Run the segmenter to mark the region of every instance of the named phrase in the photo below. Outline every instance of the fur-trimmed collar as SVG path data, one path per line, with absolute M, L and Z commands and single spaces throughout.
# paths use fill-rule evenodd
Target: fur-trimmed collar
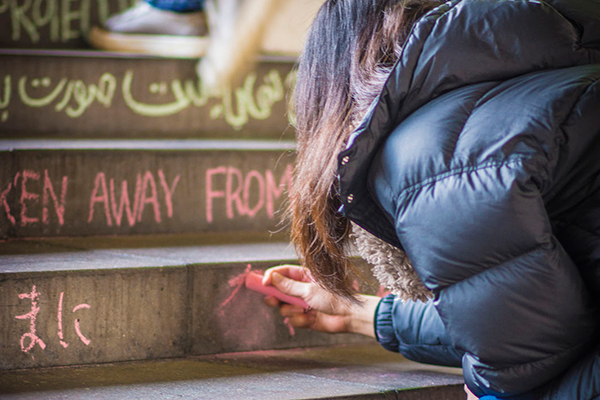
M 420 279 L 413 267 L 411 262 L 405 252 L 393 246 L 371 234 L 356 224 L 352 222 L 352 238 L 360 256 L 367 262 L 372 265 L 373 274 L 377 278 L 381 285 L 388 289 L 394 294 L 404 301 L 409 300 L 427 302 L 429 298 L 433 297 L 432 292 L 427 289 Z

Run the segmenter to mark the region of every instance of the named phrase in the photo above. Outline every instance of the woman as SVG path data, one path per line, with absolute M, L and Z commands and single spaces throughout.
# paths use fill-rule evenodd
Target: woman
M 446 3 L 430 0 L 328 0 L 317 15 L 300 62 L 296 93 L 298 156 L 290 202 L 292 237 L 304 267 L 281 266 L 268 271 L 264 282 L 305 299 L 313 310 L 306 312 L 294 306 L 281 305 L 282 314 L 291 318 L 292 324 L 329 332 L 357 332 L 376 337 L 383 346 L 416 361 L 461 367 L 471 396 L 495 395 L 501 398 L 568 399 L 600 399 L 599 297 L 600 293 L 600 64 L 600 3 L 595 0 L 508 1 L 504 0 L 452 0 Z M 381 299 L 358 295 L 352 285 L 356 275 L 347 257 L 353 237 L 362 256 L 374 264 L 375 273 L 395 294 Z

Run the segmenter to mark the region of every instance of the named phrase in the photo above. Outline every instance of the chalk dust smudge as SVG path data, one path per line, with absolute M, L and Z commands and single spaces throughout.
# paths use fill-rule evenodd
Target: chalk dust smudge
M 239 291 L 244 285 L 246 277 L 251 271 L 251 264 L 248 264 L 245 272 L 233 278 L 228 281 L 229 287 L 235 288 L 226 300 L 221 304 L 219 308 L 222 309 L 234 298 Z
M 283 322 L 286 324 L 289 330 L 289 333 L 291 337 L 295 336 L 295 330 L 293 326 L 291 325 L 289 317 L 286 317 Z

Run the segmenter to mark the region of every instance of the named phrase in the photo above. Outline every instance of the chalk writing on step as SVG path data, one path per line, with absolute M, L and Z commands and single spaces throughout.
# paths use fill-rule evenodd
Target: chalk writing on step
M 42 174 L 35 170 L 26 169 L 16 173 L 12 181 L 7 184 L 4 188 L 0 188 L 0 207 L 4 212 L 10 224 L 14 226 L 17 224 L 22 227 L 41 222 L 46 225 L 50 224 L 51 218 L 50 207 L 53 206 L 57 222 L 61 227 L 65 222 L 65 207 L 68 184 L 68 176 L 63 176 L 59 183 L 53 183 L 46 168 Z M 16 214 L 13 210 L 9 201 L 9 197 L 13 191 L 17 191 L 20 189 L 19 203 L 20 213 Z M 42 200 L 42 214 L 35 216 L 31 215 L 29 209 L 39 203 L 41 196 Z M 41 193 L 31 188 L 32 184 L 36 182 L 42 181 Z
M 11 99 L 11 90 L 12 84 L 11 75 L 6 75 L 4 78 L 3 87 L 0 91 L 0 123 L 7 122 L 9 114 L 7 108 L 10 103 Z
M 118 232 L 120 228 L 167 224 L 169 220 L 182 221 L 194 220 L 200 226 L 216 224 L 229 220 L 250 221 L 260 218 L 264 220 L 274 220 L 279 207 L 286 196 L 292 180 L 292 164 L 285 164 L 273 169 L 246 169 L 225 164 L 207 168 L 190 176 L 160 169 L 133 171 L 120 173 L 82 168 L 85 172 L 66 175 L 47 169 L 26 168 L 16 172 L 5 181 L 0 183 L 0 228 L 33 230 L 43 227 L 43 232 L 69 234 L 71 228 L 89 225 L 111 228 Z
M 227 298 L 220 304 L 219 308 L 221 317 L 224 317 L 226 312 L 226 308 L 232 301 L 238 293 L 244 286 L 247 277 L 252 271 L 252 265 L 247 263 L 247 266 L 243 273 L 237 275 L 232 278 L 228 281 L 228 285 L 231 291 Z M 296 333 L 294 327 L 292 326 L 289 318 L 284 318 L 283 323 L 287 326 L 290 337 L 294 337 Z M 253 271 L 262 275 L 264 271 L 258 270 Z
M 135 1 L 123 0 L 118 1 L 119 10 L 110 10 L 110 0 L 84 0 L 80 1 L 66 0 L 0 0 L 0 14 L 6 13 L 10 14 L 11 40 L 15 42 L 28 39 L 33 43 L 38 43 L 44 35 L 52 43 L 64 43 L 74 39 L 79 39 L 83 33 L 87 32 L 92 21 L 91 17 L 93 8 L 97 11 L 99 24 L 103 25 L 112 13 L 110 12 L 125 10 L 135 3 Z
M 63 77 L 52 89 L 48 89 L 53 85 L 51 78 L 47 77 L 40 79 L 31 79 L 30 86 L 41 91 L 45 88 L 45 95 L 33 96 L 28 89 L 28 79 L 25 75 L 19 79 L 18 86 L 18 92 L 22 103 L 29 107 L 38 108 L 47 106 L 56 101 L 62 94 L 62 98 L 55 104 L 54 108 L 56 112 L 65 112 L 68 117 L 75 118 L 79 117 L 86 111 L 90 105 L 96 101 L 107 108 L 111 106 L 112 101 L 117 85 L 116 78 L 111 74 L 105 73 L 101 75 L 97 84 L 85 84 L 81 79 L 69 80 Z
M 38 305 L 38 299 L 41 294 L 37 292 L 35 284 L 31 292 L 19 294 L 19 299 L 31 299 L 31 310 L 26 314 L 15 316 L 16 319 L 25 320 L 29 320 L 29 332 L 23 334 L 20 339 L 21 350 L 25 353 L 31 351 L 37 344 L 43 351 L 46 347 L 45 342 L 37 336 L 36 327 L 36 321 L 40 308 Z M 29 344 L 25 346 L 27 338 L 29 340 Z
M 116 184 L 114 178 L 110 178 L 108 187 L 105 172 L 100 172 L 96 175 L 89 205 L 88 223 L 93 222 L 96 208 L 103 214 L 108 226 L 121 226 L 123 219 L 124 212 L 129 226 L 134 226 L 137 222 L 141 222 L 147 205 L 151 210 L 155 223 L 161 223 L 163 218 L 161 213 L 160 200 L 163 200 L 166 211 L 166 217 L 173 218 L 173 196 L 180 179 L 179 175 L 175 176 L 169 183 L 162 170 L 158 170 L 158 180 L 153 173 L 149 171 L 137 174 L 134 195 L 130 198 L 129 183 L 126 179 Z
M 262 174 L 254 169 L 244 174 L 241 170 L 230 166 L 221 166 L 206 170 L 206 219 L 210 224 L 213 220 L 213 207 L 216 199 L 223 199 L 226 206 L 226 215 L 228 219 L 233 219 L 236 214 L 252 218 L 264 207 L 269 218 L 273 219 L 275 210 L 274 204 L 283 194 L 284 190 L 290 186 L 292 177 L 292 166 L 288 164 L 278 184 L 271 170 L 267 170 Z M 225 186 L 221 184 L 219 189 L 216 176 L 225 177 Z M 252 193 L 257 194 L 254 204 L 251 204 Z
M 223 118 L 233 129 L 241 129 L 250 119 L 263 120 L 271 117 L 273 105 L 284 99 L 284 86 L 279 71 L 272 69 L 264 76 L 262 84 L 257 86 L 257 77 L 255 73 L 250 73 L 239 88 L 232 89 L 228 87 L 223 88 L 221 92 L 208 92 L 199 81 L 174 79 L 169 82 L 154 82 L 149 85 L 149 91 L 154 94 L 164 96 L 170 96 L 172 100 L 165 103 L 156 103 L 152 104 L 136 100 L 132 93 L 132 87 L 134 76 L 134 70 L 127 71 L 123 79 L 122 90 L 123 99 L 128 107 L 138 115 L 150 117 L 163 117 L 176 114 L 192 106 L 198 107 L 207 106 L 209 99 L 213 98 L 221 101 L 210 107 L 209 115 L 212 120 Z
M 20 339 L 20 344 L 22 352 L 27 354 L 31 352 L 36 345 L 42 350 L 46 350 L 46 342 L 38 336 L 36 323 L 40 308 L 38 304 L 40 298 L 42 294 L 37 291 L 36 285 L 33 285 L 30 293 L 22 293 L 17 296 L 22 300 L 29 299 L 31 303 L 31 308 L 29 312 L 25 314 L 15 316 L 16 319 L 23 320 L 29 320 L 29 332 L 24 333 Z M 58 326 L 57 335 L 59 339 L 59 344 L 65 349 L 70 346 L 65 340 L 63 328 L 63 302 L 65 292 L 61 292 L 59 298 L 57 313 L 57 320 Z M 77 336 L 82 343 L 87 346 L 91 345 L 91 340 L 83 334 L 79 318 L 75 318 L 73 322 L 74 329 Z M 78 317 L 80 310 L 92 308 L 89 304 L 82 303 L 75 306 L 71 312 Z
M 156 118 L 173 116 L 191 107 L 199 108 L 206 107 L 208 116 L 212 120 L 222 119 L 232 128 L 238 130 L 245 126 L 250 120 L 265 120 L 272 116 L 274 106 L 284 100 L 286 87 L 293 84 L 295 71 L 290 72 L 284 79 L 278 70 L 272 68 L 259 80 L 255 72 L 247 75 L 242 84 L 235 88 L 225 87 L 215 93 L 207 91 L 198 79 L 161 81 L 148 84 L 142 81 L 140 85 L 147 84 L 147 93 L 141 95 L 145 98 L 151 98 L 153 102 L 136 99 L 133 88 L 135 75 L 134 70 L 127 70 L 121 79 L 109 72 L 104 72 L 94 82 L 86 82 L 82 79 L 65 77 L 53 78 L 47 76 L 35 77 L 24 75 L 17 78 L 9 73 L 0 78 L 0 124 L 8 122 L 9 110 L 17 97 L 21 104 L 14 104 L 15 107 L 25 107 L 45 110 L 47 108 L 55 113 L 63 113 L 68 117 L 74 119 L 82 117 L 95 104 L 102 106 L 96 113 L 101 113 L 103 109 L 110 109 L 114 104 L 119 93 L 128 109 L 135 114 L 143 117 Z M 121 80 L 121 90 L 118 89 Z

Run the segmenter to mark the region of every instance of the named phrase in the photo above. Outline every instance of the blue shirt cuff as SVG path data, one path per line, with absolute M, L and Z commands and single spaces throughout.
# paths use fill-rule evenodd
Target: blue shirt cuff
M 395 296 L 393 295 L 389 295 L 381 299 L 375 313 L 374 324 L 376 340 L 386 349 L 395 352 L 399 352 L 399 343 L 395 331 L 393 321 L 393 308 Z

